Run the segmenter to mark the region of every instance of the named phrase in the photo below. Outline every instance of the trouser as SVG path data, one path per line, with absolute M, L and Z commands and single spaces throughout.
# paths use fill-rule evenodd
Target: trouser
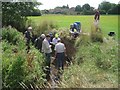
M 51 57 L 51 53 L 45 53 L 46 65 L 46 66 L 50 67 Z
M 27 53 L 28 53 L 30 49 L 30 39 L 28 39 L 27 41 L 26 39 L 26 43 L 27 49 L 26 47 Z
M 56 57 L 57 63 L 57 67 L 59 71 L 61 67 L 63 71 L 64 67 L 64 59 L 65 55 L 64 52 L 62 53 L 57 53 Z
M 51 53 L 45 53 L 45 57 L 46 59 L 45 63 L 46 71 L 45 70 L 46 75 L 46 79 L 49 80 L 50 80 L 50 67 L 51 57 Z

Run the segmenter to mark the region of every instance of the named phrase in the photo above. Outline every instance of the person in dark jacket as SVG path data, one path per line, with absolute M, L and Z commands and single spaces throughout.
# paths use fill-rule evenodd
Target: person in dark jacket
M 98 9 L 97 9 L 95 13 L 94 19 L 97 23 L 100 19 L 100 13 Z
M 45 34 L 41 34 L 41 36 L 36 39 L 35 42 L 35 46 L 41 53 L 42 51 L 42 43 L 45 38 Z
M 24 34 L 25 36 L 26 43 L 27 49 L 26 49 L 28 53 L 30 48 L 30 43 L 32 36 L 32 32 L 31 34 L 32 27 L 29 26 L 27 30 L 27 32 L 26 30 Z
M 99 10 L 97 9 L 95 13 L 94 20 L 94 24 L 96 28 L 96 31 L 98 31 L 99 26 L 100 14 Z

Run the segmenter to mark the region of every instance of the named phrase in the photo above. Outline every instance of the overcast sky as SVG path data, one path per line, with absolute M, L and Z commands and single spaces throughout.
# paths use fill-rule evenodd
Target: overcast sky
M 98 6 L 102 1 L 106 1 L 104 0 L 37 0 L 37 1 L 42 3 L 43 5 L 42 4 L 39 8 L 40 10 L 47 9 L 52 9 L 56 7 L 56 6 L 60 6 L 67 5 L 68 3 L 69 7 L 75 7 L 77 5 L 81 5 L 81 6 L 85 4 L 86 3 L 87 3 L 91 6 L 97 8 L 98 8 Z M 111 3 L 115 3 L 118 4 L 119 0 L 105 0 L 108 1 Z

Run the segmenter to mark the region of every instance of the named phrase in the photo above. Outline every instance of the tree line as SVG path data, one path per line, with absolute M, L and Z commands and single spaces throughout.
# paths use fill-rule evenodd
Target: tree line
M 86 4 L 82 5 L 84 6 L 78 5 L 75 7 L 71 7 L 70 9 L 68 3 L 66 6 L 64 5 L 60 7 L 61 6 L 56 7 L 53 9 L 47 10 L 43 10 L 42 13 L 45 14 L 63 14 L 70 15 L 68 14 L 74 15 L 78 14 L 79 15 L 93 15 L 95 12 L 95 8 L 91 6 L 87 3 Z M 103 2 L 99 4 L 98 8 L 101 14 L 120 14 L 118 11 L 119 7 L 120 9 L 120 4 L 116 4 L 105 1 L 103 1 Z

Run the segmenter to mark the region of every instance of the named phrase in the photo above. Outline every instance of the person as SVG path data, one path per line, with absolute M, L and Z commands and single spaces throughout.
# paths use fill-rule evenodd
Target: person
M 27 49 L 26 49 L 28 53 L 30 48 L 30 43 L 32 36 L 32 32 L 31 34 L 32 27 L 30 25 L 27 30 L 26 32 L 25 30 L 24 36 L 25 34 L 26 43 Z
M 65 46 L 61 41 L 61 39 L 58 39 L 58 42 L 55 46 L 55 57 L 57 61 L 57 69 L 59 70 L 63 69 L 61 70 L 64 70 L 64 59 L 66 51 L 66 47 Z
M 45 66 L 47 70 L 46 75 L 46 79 L 49 80 L 50 78 L 50 69 L 51 57 L 51 53 L 52 51 L 51 46 L 48 41 L 50 40 L 50 36 L 51 35 L 47 34 L 45 39 L 43 40 L 42 45 L 42 50 L 45 55 L 45 61 L 46 59 L 45 64 Z
M 60 39 L 58 34 L 56 33 L 54 38 L 52 40 L 52 44 L 55 45 L 57 44 L 59 39 Z
M 52 42 L 49 43 L 53 46 L 51 47 L 53 51 L 52 53 L 52 55 L 53 57 L 55 53 L 54 50 L 55 46 L 58 42 L 59 38 L 60 40 L 58 33 L 56 33 L 54 39 L 53 37 Z
M 94 22 L 96 26 L 98 26 L 100 18 L 100 13 L 98 9 L 95 11 Z
M 45 38 L 45 34 L 41 34 L 41 36 L 39 36 L 39 37 L 35 39 L 35 46 L 41 53 L 42 51 L 42 43 Z

